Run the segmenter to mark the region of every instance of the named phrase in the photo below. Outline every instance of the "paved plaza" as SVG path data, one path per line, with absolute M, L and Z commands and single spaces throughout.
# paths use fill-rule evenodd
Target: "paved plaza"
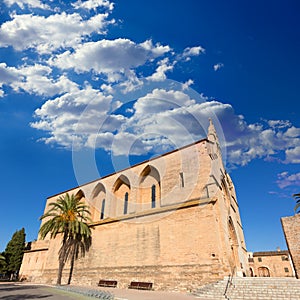
M 2 283 L 0 285 L 0 299 L 3 300 L 33 300 L 37 299 L 54 300 L 73 300 L 71 299 L 78 300 L 90 300 L 93 298 L 73 293 L 60 290 L 52 287 L 35 285 L 24 284 Z
M 19 300 L 23 299 L 30 300 L 38 299 L 53 300 L 67 300 L 71 299 L 84 300 L 90 300 L 94 298 L 75 293 L 54 288 L 50 286 L 36 285 L 20 283 L 2 283 L 0 286 L 0 300 Z M 194 296 L 181 293 L 164 292 L 154 291 L 146 291 L 126 289 L 110 288 L 106 288 L 102 290 L 108 291 L 114 295 L 115 295 L 115 300 L 171 300 L 191 300 L 198 298 Z

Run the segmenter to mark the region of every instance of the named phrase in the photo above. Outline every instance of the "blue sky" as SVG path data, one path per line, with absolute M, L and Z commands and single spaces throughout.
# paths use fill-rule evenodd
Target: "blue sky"
M 286 248 L 279 217 L 293 214 L 294 202 L 291 195 L 299 191 L 300 135 L 299 108 L 300 30 L 298 14 L 300 7 L 298 0 L 206 1 L 189 0 L 183 1 L 145 1 L 129 0 L 125 1 L 89 0 L 84 1 L 2 0 L 0 6 L 0 141 L 2 212 L 0 251 L 4 249 L 15 230 L 25 227 L 28 241 L 35 239 L 47 197 L 148 158 L 203 138 L 208 125 L 208 118 L 212 117 L 218 130 L 224 153 L 224 160 L 236 188 L 248 251 L 274 250 L 277 246 Z

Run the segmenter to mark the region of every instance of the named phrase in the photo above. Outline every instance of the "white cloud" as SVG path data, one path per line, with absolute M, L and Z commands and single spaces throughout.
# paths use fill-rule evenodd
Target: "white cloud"
M 139 87 L 143 85 L 143 81 L 138 78 L 134 70 L 127 70 L 125 73 L 124 80 L 121 84 L 120 82 L 120 87 L 122 87 L 122 93 L 125 94 L 135 90 Z M 107 76 L 109 81 L 112 82 L 117 81 L 115 80 L 117 73 L 108 73 Z M 120 75 L 119 78 L 121 77 Z
M 194 81 L 191 79 L 189 79 L 189 80 L 184 83 L 183 82 L 182 89 L 183 91 L 188 89 L 190 86 L 194 84 Z
M 218 63 L 213 66 L 214 71 L 218 71 L 220 69 L 224 67 L 224 64 L 222 63 Z
M 166 58 L 158 62 L 158 66 L 154 73 L 150 76 L 147 78 L 151 81 L 162 81 L 167 79 L 166 72 L 171 71 L 174 69 L 174 64 L 170 64 L 169 59 L 170 58 Z
M 100 73 L 108 75 L 110 83 L 111 82 L 120 80 L 120 76 L 126 75 L 130 69 L 138 67 L 155 58 L 169 51 L 169 47 L 158 45 L 153 46 L 151 41 L 147 41 L 141 44 L 137 44 L 130 40 L 121 38 L 113 40 L 105 40 L 105 39 L 95 42 L 88 42 L 77 47 L 74 53 L 67 51 L 50 60 L 49 63 L 62 69 L 68 69 L 73 68 L 77 72 L 88 72 L 92 70 L 96 73 Z
M 82 1 L 80 0 L 73 4 L 71 5 L 76 9 L 81 9 L 79 8 L 90 10 L 95 9 L 99 7 L 104 7 L 110 10 L 113 10 L 114 6 L 114 4 L 107 0 L 92 0 Z
M 279 187 L 279 188 L 283 189 L 290 186 L 295 186 L 299 187 L 300 185 L 300 173 L 290 174 L 286 171 L 277 175 L 278 178 L 277 183 Z
M 108 23 L 107 18 L 109 14 L 99 14 L 94 16 L 87 20 L 83 20 L 81 16 L 77 13 L 69 14 L 64 13 L 51 15 L 47 17 L 28 14 L 18 15 L 12 15 L 13 19 L 2 24 L 0 30 L 0 47 L 4 47 L 11 46 L 20 51 L 32 48 L 36 49 L 40 54 L 50 53 L 58 49 L 77 46 L 82 41 L 85 36 L 88 36 L 93 33 L 105 33 L 105 29 Z
M 286 120 L 268 120 L 267 122 L 270 127 L 275 128 L 283 128 L 290 127 L 291 125 L 290 121 Z
M 268 123 L 254 124 L 249 124 L 244 120 L 243 116 L 234 115 L 234 112 L 229 110 L 225 115 L 219 117 L 221 120 L 226 139 L 228 155 L 228 161 L 234 165 L 245 165 L 254 159 L 260 158 L 280 161 L 284 163 L 296 163 L 300 161 L 300 139 L 299 132 L 300 128 L 290 127 L 289 128 L 283 127 L 268 127 Z M 282 120 L 278 120 L 278 124 L 283 122 Z M 296 136 L 296 132 L 299 134 Z
M 299 164 L 300 162 L 300 146 L 296 146 L 296 147 L 288 149 L 285 151 L 286 155 L 286 159 L 285 162 L 288 163 L 295 163 Z M 297 140 L 299 141 L 299 137 Z
M 108 115 L 111 103 L 111 96 L 106 96 L 89 86 L 84 89 L 65 94 L 52 100 L 49 100 L 42 105 L 43 106 L 35 111 L 36 122 L 31 123 L 31 127 L 48 132 L 48 137 L 42 139 L 47 143 L 54 143 L 67 148 L 75 147 L 80 148 L 90 145 L 92 137 L 102 132 L 112 132 L 121 126 L 125 117 L 117 115 Z M 106 149 L 106 145 L 102 146 Z
M 6 63 L 2 62 L 4 63 L 0 63 L 0 86 L 2 86 L 4 84 L 11 84 L 9 83 L 16 81 L 14 80 L 18 80 L 19 77 L 17 69 L 13 67 L 8 67 Z
M 185 48 L 181 56 L 183 58 L 187 61 L 189 61 L 191 58 L 191 56 L 197 56 L 201 54 L 205 53 L 205 49 L 203 47 L 199 46 L 194 46 L 196 47 L 189 47 Z
M 49 9 L 49 6 L 45 4 L 44 4 L 39 0 L 4 0 L 4 3 L 9 7 L 15 4 L 17 4 L 22 10 L 26 5 L 29 7 L 34 8 Z
M 275 159 L 284 163 L 300 163 L 300 128 L 294 127 L 289 120 L 266 120 L 253 124 L 247 122 L 243 116 L 235 113 L 231 105 L 208 99 L 202 95 L 196 100 L 187 93 L 193 80 L 189 80 L 178 90 L 161 88 L 163 82 L 167 77 L 167 73 L 173 71 L 177 63 L 191 60 L 191 58 L 205 53 L 205 48 L 198 46 L 185 48 L 181 54 L 174 53 L 170 46 L 154 43 L 149 39 L 141 43 L 125 38 L 99 40 L 99 34 L 105 34 L 108 27 L 115 20 L 108 20 L 114 4 L 107 0 L 74 0 L 69 9 L 62 13 L 54 13 L 48 16 L 38 15 L 38 11 L 31 14 L 11 14 L 11 20 L 4 22 L 0 28 L 0 47 L 13 47 L 27 64 L 11 66 L 4 62 L 0 63 L 0 97 L 4 96 L 3 85 L 9 86 L 16 92 L 24 92 L 50 98 L 35 113 L 36 120 L 30 126 L 48 132 L 45 143 L 55 143 L 64 147 L 71 147 L 74 141 L 76 147 L 101 147 L 107 151 L 111 149 L 117 154 L 155 152 L 166 151 L 204 137 L 208 118 L 215 114 L 219 120 L 226 138 L 227 160 L 230 166 L 245 165 L 254 159 Z M 144 85 L 142 78 L 144 74 L 151 83 L 161 86 L 139 96 L 133 107 L 128 108 L 124 114 L 111 114 L 112 110 L 120 106 L 120 98 Z M 4 0 L 7 6 L 18 5 L 22 9 L 32 8 L 46 9 L 46 1 L 34 0 Z M 84 73 L 94 88 L 82 82 L 73 72 Z M 108 94 L 114 94 L 116 82 L 122 94 L 119 99 L 114 99 Z M 213 66 L 215 71 L 224 66 L 221 62 Z M 94 11 L 89 16 L 89 9 Z M 96 86 L 102 89 L 103 93 L 98 90 Z M 99 8 L 103 13 L 97 14 Z
M 7 85 L 17 92 L 24 91 L 30 94 L 33 94 L 45 96 L 52 96 L 63 93 L 78 90 L 78 85 L 70 80 L 64 75 L 60 75 L 59 77 L 55 79 L 51 77 L 52 69 L 48 66 L 38 64 L 27 66 L 21 66 L 17 68 L 8 66 L 4 63 L 0 63 L 0 86 Z
M 162 46 L 162 45 L 158 43 L 155 45 L 153 45 L 153 43 L 151 39 L 150 39 L 140 44 L 140 46 L 149 52 L 151 52 L 153 55 L 153 57 L 158 57 L 163 55 L 171 51 L 171 49 L 168 45 L 166 46 Z
M 55 142 L 70 147 L 70 133 L 81 141 L 81 147 L 101 147 L 108 151 L 112 150 L 116 155 L 131 153 L 136 155 L 148 152 L 158 153 L 180 147 L 204 137 L 209 117 L 216 115 L 218 119 L 226 139 L 227 157 L 224 157 L 229 166 L 245 165 L 255 159 L 275 159 L 284 163 L 300 163 L 300 128 L 292 127 L 270 127 L 268 122 L 253 124 L 248 124 L 242 115 L 237 115 L 230 104 L 225 104 L 202 96 L 196 101 L 183 91 L 169 90 L 157 88 L 137 100 L 133 106 L 130 116 L 110 114 L 113 104 L 110 98 L 90 88 L 79 92 L 74 92 L 46 102 L 41 109 L 36 111 L 36 116 L 41 120 L 33 124 L 33 127 L 49 131 L 51 137 L 46 140 L 50 142 Z M 101 103 L 97 106 L 89 104 L 91 100 Z M 79 127 L 75 131 L 76 123 L 79 118 L 81 119 Z M 278 124 L 282 124 L 282 120 L 275 120 Z M 91 123 L 91 119 L 98 121 Z M 67 135 L 63 141 L 63 134 Z M 87 111 L 82 114 L 85 107 Z

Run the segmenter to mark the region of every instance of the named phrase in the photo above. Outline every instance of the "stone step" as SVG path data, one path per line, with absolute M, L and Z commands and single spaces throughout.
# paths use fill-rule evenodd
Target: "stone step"
M 293 300 L 300 300 L 300 281 L 294 278 L 242 278 L 234 277 L 232 280 L 232 284 L 229 284 L 226 295 L 227 297 L 223 296 L 228 282 L 228 277 L 221 281 L 209 284 L 197 290 L 194 294 L 199 300 L 209 299 L 220 300 L 218 299 L 241 300 L 239 299 L 248 300 L 284 300 L 282 299 Z

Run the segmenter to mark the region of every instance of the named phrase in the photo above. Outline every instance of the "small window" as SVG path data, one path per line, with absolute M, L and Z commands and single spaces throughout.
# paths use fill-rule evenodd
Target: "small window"
M 289 272 L 289 268 L 285 267 L 284 270 L 287 274 Z
M 128 210 L 128 192 L 125 193 L 124 204 L 124 214 L 127 214 Z
M 180 187 L 183 188 L 184 188 L 184 176 L 183 172 L 180 172 Z
M 258 262 L 262 262 L 262 258 L 260 257 L 258 257 Z
M 151 207 L 154 208 L 155 208 L 156 204 L 155 201 L 156 203 L 156 186 L 154 185 L 152 185 L 151 192 Z
M 105 205 L 105 199 L 103 199 L 102 202 L 101 211 L 100 218 L 101 220 L 104 219 L 104 215 Z
M 286 256 L 281 256 L 282 261 L 288 261 L 288 257 Z

